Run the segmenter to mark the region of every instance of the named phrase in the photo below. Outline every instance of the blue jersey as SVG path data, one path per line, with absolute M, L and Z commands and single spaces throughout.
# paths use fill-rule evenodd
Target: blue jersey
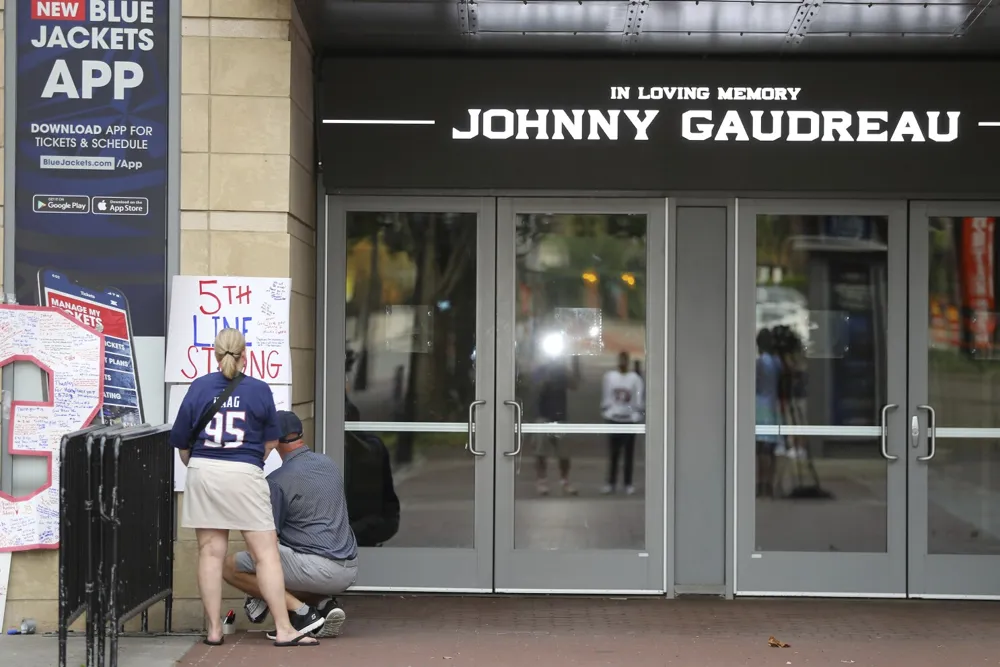
M 174 421 L 170 437 L 171 444 L 178 449 L 189 449 L 194 438 L 192 457 L 249 463 L 262 468 L 266 442 L 277 440 L 280 434 L 272 392 L 267 384 L 255 378 L 245 377 L 209 423 L 196 437 L 192 432 L 201 416 L 224 391 L 230 381 L 220 372 L 215 372 L 197 379 L 191 384 Z

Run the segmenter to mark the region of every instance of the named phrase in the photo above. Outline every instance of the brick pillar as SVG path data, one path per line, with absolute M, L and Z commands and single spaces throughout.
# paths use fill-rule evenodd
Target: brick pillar
M 185 0 L 182 5 L 181 274 L 292 277 L 291 334 L 294 409 L 302 420 L 310 443 L 314 432 L 316 228 L 315 162 L 313 152 L 313 89 L 311 45 L 291 0 Z M 197 554 L 193 531 L 179 530 L 175 562 L 175 629 L 202 627 L 202 613 L 195 576 Z M 242 595 L 226 586 L 224 608 L 241 607 Z M 230 552 L 242 547 L 233 537 Z M 237 621 L 246 622 L 242 612 Z
M 315 362 L 316 203 L 313 140 L 312 53 L 291 0 L 191 0 L 183 3 L 182 96 L 181 272 L 185 274 L 221 274 L 292 278 L 291 325 L 293 368 L 293 401 L 310 437 L 312 433 Z

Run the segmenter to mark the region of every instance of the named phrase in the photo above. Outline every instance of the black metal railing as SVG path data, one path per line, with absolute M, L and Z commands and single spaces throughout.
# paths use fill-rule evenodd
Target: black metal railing
M 59 667 L 66 667 L 68 627 L 86 613 L 86 667 L 117 666 L 118 640 L 123 624 L 140 614 L 142 632 L 148 632 L 148 609 L 157 602 L 165 602 L 164 630 L 169 633 L 172 623 L 174 512 L 174 453 L 168 442 L 169 427 L 141 427 L 95 426 L 63 437 L 60 464 L 59 633 Z
M 96 426 L 62 437 L 59 471 L 60 493 L 60 538 L 58 554 L 59 588 L 58 626 L 59 630 L 59 666 L 66 665 L 66 637 L 68 629 L 80 616 L 93 608 L 94 580 L 94 558 L 97 518 L 93 500 L 96 494 L 91 451 L 100 441 L 100 432 L 107 427 Z M 94 614 L 88 613 L 86 619 L 87 665 L 93 664 Z

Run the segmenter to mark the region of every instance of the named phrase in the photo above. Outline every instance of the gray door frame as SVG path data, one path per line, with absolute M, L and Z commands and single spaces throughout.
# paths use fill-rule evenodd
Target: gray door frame
M 929 403 L 929 320 L 928 316 L 929 292 L 929 219 L 935 217 L 1000 217 L 1000 202 L 968 202 L 923 201 L 910 203 L 910 276 L 909 309 L 910 313 L 909 356 L 910 388 L 906 419 L 918 418 L 920 436 L 915 439 L 906 438 L 905 449 L 909 472 L 909 592 L 911 597 L 927 598 L 978 599 L 1000 599 L 1000 579 L 996 574 L 1000 568 L 1000 556 L 935 554 L 929 553 L 928 530 L 929 492 L 928 476 L 935 461 L 920 461 L 921 457 L 928 455 L 932 437 L 954 439 L 1000 439 L 1000 428 L 966 428 L 959 426 L 938 426 L 932 434 L 928 411 L 917 407 Z
M 467 549 L 426 548 L 361 548 L 359 578 L 352 591 L 383 591 L 485 593 L 493 590 L 494 451 L 495 413 L 492 333 L 495 327 L 495 240 L 496 228 L 494 199 L 489 197 L 332 197 L 328 199 L 326 231 L 318 240 L 322 266 L 318 267 L 325 309 L 317 316 L 318 341 L 324 342 L 322 378 L 317 378 L 317 416 L 321 418 L 325 453 L 343 466 L 344 459 L 343 402 L 336 398 L 344 395 L 346 260 L 346 216 L 349 211 L 458 212 L 477 214 L 477 312 L 476 339 L 491 343 L 477 347 L 476 379 L 477 399 L 485 401 L 475 412 L 476 448 L 486 454 L 476 457 L 466 452 L 475 462 L 475 512 L 474 547 Z M 466 432 L 466 422 L 436 424 L 443 430 Z M 377 431 L 361 421 L 359 427 Z M 389 422 L 381 430 L 394 427 Z
M 736 266 L 733 288 L 736 305 L 736 361 L 733 380 L 736 387 L 734 503 L 736 530 L 734 587 L 737 596 L 900 597 L 906 596 L 906 460 L 902 453 L 906 423 L 906 342 L 906 309 L 890 305 L 907 303 L 907 225 L 905 201 L 845 200 L 741 199 L 737 201 Z M 887 402 L 901 407 L 889 411 L 884 429 L 889 437 L 889 453 L 900 458 L 887 463 L 887 547 L 885 553 L 763 552 L 755 551 L 755 396 L 754 363 L 755 358 L 756 222 L 757 214 L 843 215 L 881 215 L 889 218 L 887 337 L 901 344 L 888 346 L 886 389 Z M 853 435 L 870 437 L 881 435 L 880 427 L 862 427 Z M 854 427 L 836 427 L 841 434 L 850 435 Z
M 497 260 L 496 399 L 498 403 L 496 414 L 496 556 L 495 589 L 500 593 L 659 594 L 666 592 L 664 548 L 666 476 L 664 466 L 666 401 L 665 397 L 666 359 L 665 329 L 666 287 L 666 211 L 668 202 L 664 199 L 593 199 L 501 198 L 497 200 Z M 646 438 L 645 521 L 645 550 L 531 550 L 514 548 L 515 472 L 519 458 L 503 455 L 513 448 L 516 436 L 514 410 L 501 404 L 515 397 L 514 374 L 515 245 L 515 215 L 519 213 L 639 213 L 647 215 L 647 369 L 657 369 L 647 373 L 647 404 L 651 409 L 647 410 Z
M 665 325 L 667 342 L 666 377 L 666 502 L 665 560 L 667 595 L 671 598 L 683 595 L 721 595 L 728 599 L 734 598 L 735 528 L 735 506 L 731 481 L 735 471 L 734 429 L 735 393 L 732 370 L 735 366 L 735 294 L 732 287 L 736 266 L 736 199 L 732 197 L 702 197 L 685 195 L 670 198 L 668 207 L 666 248 L 667 252 L 666 282 L 667 304 Z M 687 208 L 726 209 L 726 300 L 718 306 L 725 308 L 727 320 L 725 350 L 726 383 L 724 400 L 725 412 L 722 416 L 710 412 L 704 413 L 702 418 L 725 420 L 725 467 L 722 478 L 726 481 L 725 512 L 723 586 L 677 584 L 677 516 L 686 510 L 679 503 L 677 495 L 677 436 L 675 414 L 679 379 L 683 388 L 684 378 L 677 378 L 675 371 L 678 347 L 677 332 L 678 253 L 687 251 L 677 241 L 678 227 L 681 223 L 677 210 Z

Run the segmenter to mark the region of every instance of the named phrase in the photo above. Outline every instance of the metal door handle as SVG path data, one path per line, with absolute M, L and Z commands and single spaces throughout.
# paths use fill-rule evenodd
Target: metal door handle
M 468 437 L 467 448 L 474 456 L 481 457 L 487 454 L 483 451 L 475 450 L 475 434 L 474 429 L 475 415 L 475 411 L 478 406 L 486 405 L 486 400 L 476 400 L 470 403 L 468 415 Z
M 895 461 L 900 457 L 888 454 L 887 443 L 887 435 L 886 416 L 888 411 L 898 408 L 898 404 L 885 404 L 881 411 L 881 453 L 884 458 L 889 461 Z
M 511 457 L 517 456 L 521 452 L 522 436 L 522 409 L 520 404 L 516 401 L 512 400 L 504 401 L 504 405 L 513 407 L 515 412 L 515 450 L 504 452 L 504 456 Z
M 917 460 L 925 462 L 933 459 L 936 453 L 936 413 L 933 407 L 929 405 L 917 405 L 918 410 L 926 410 L 929 415 L 929 450 L 926 456 L 917 457 Z

